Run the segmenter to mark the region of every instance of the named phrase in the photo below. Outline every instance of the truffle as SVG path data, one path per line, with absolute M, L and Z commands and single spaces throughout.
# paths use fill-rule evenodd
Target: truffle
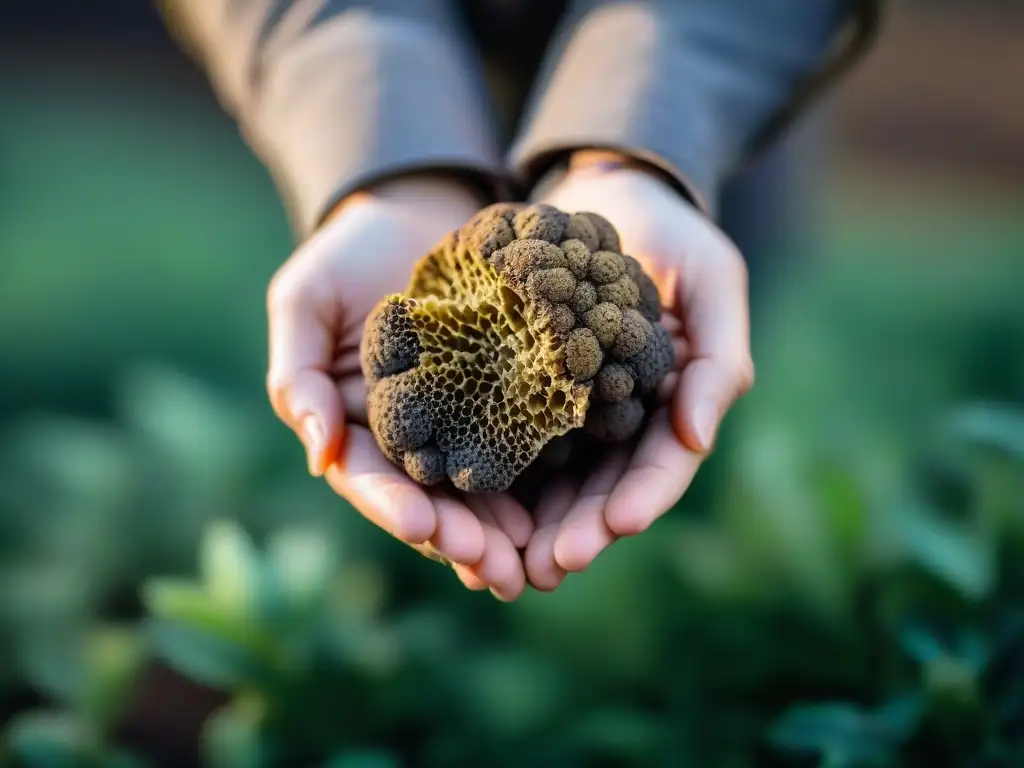
M 369 426 L 384 454 L 417 482 L 429 486 L 447 481 L 466 492 L 503 492 L 550 442 L 579 428 L 604 441 L 628 440 L 641 426 L 645 410 L 643 398 L 674 367 L 672 339 L 658 321 L 661 308 L 654 285 L 634 258 L 621 254 L 618 235 L 607 220 L 588 212 L 568 214 L 547 205 L 522 206 L 499 204 L 482 210 L 457 231 L 446 237 L 416 265 L 406 293 L 386 297 L 367 318 L 361 349 L 361 364 L 368 387 Z

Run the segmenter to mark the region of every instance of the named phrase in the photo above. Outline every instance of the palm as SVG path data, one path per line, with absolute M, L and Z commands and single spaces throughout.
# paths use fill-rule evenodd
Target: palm
M 367 427 L 366 389 L 359 363 L 359 347 L 366 317 L 381 298 L 404 289 L 414 261 L 473 212 L 457 208 L 439 215 L 428 206 L 410 207 L 374 200 L 350 208 L 298 251 L 276 280 L 276 295 L 292 298 L 285 301 L 297 323 L 303 319 L 296 306 L 306 313 L 302 340 L 287 323 L 275 322 L 273 308 L 271 329 L 289 337 L 272 346 L 292 358 L 286 369 L 293 371 L 289 388 L 274 389 L 307 398 L 306 410 L 328 415 L 328 432 L 339 437 L 323 455 L 321 468 L 331 486 L 375 524 L 425 553 L 435 553 L 452 562 L 462 581 L 475 590 L 490 587 L 500 599 L 515 599 L 526 584 L 518 548 L 525 546 L 534 528 L 529 514 L 508 496 L 498 495 L 468 498 L 418 486 L 384 457 Z M 300 422 L 296 408 L 277 402 L 278 411 Z
M 303 440 L 313 474 L 324 474 L 333 488 L 375 524 L 424 553 L 450 560 L 462 582 L 472 589 L 489 589 L 502 600 L 516 599 L 528 580 L 539 589 L 554 589 L 569 571 L 582 570 L 617 537 L 642 532 L 683 494 L 709 447 L 719 419 L 751 382 L 744 267 L 726 238 L 666 187 L 639 173 L 620 173 L 597 179 L 567 179 L 546 200 L 564 210 L 597 212 L 616 224 L 626 251 L 640 260 L 659 286 L 666 312 L 662 320 L 676 340 L 677 371 L 666 379 L 663 404 L 634 444 L 606 455 L 597 470 L 575 482 L 565 475 L 542 485 L 532 515 L 509 494 L 466 496 L 420 487 L 383 456 L 367 427 L 366 390 L 359 364 L 359 347 L 365 318 L 382 297 L 403 290 L 415 260 L 478 211 L 480 201 L 444 182 L 411 182 L 355 200 L 291 257 L 275 277 L 268 296 L 270 327 L 269 396 L 276 412 Z
M 718 392 L 715 409 L 724 412 L 730 386 L 738 396 L 745 385 L 725 382 L 709 326 L 717 323 L 721 338 L 742 337 L 746 310 L 744 301 L 727 303 L 732 316 L 724 321 L 706 310 L 706 303 L 721 293 L 708 274 L 727 271 L 739 262 L 726 239 L 685 202 L 661 184 L 638 172 L 624 172 L 599 179 L 569 178 L 547 195 L 544 201 L 567 211 L 593 211 L 609 219 L 618 228 L 624 251 L 637 258 L 658 286 L 664 309 L 662 321 L 675 340 L 676 371 L 668 377 L 658 394 L 660 402 L 644 432 L 632 444 L 609 452 L 592 472 L 577 480 L 563 475 L 544 486 L 535 509 L 536 530 L 525 553 L 526 574 L 537 589 L 555 589 L 568 572 L 582 571 L 618 537 L 638 534 L 676 503 L 685 492 L 703 459 L 710 441 L 694 427 L 694 409 L 706 408 L 710 392 Z M 707 288 L 707 299 L 696 296 L 698 283 Z

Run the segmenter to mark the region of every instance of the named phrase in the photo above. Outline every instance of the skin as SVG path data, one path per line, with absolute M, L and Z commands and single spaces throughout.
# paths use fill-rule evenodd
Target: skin
M 509 494 L 453 495 L 419 486 L 383 457 L 366 426 L 365 389 L 357 357 L 364 319 L 380 297 L 403 289 L 414 263 L 449 231 L 461 225 L 487 202 L 454 180 L 421 175 L 390 181 L 347 198 L 277 272 L 268 291 L 270 354 L 267 388 L 275 413 L 296 433 L 306 449 L 309 468 L 377 526 L 425 554 L 445 557 L 467 589 L 488 590 L 501 601 L 516 600 L 528 583 L 540 590 L 554 590 L 569 572 L 581 572 L 618 537 L 640 534 L 681 498 L 713 444 L 719 423 L 733 403 L 752 386 L 746 268 L 737 250 L 723 233 L 657 175 L 639 170 L 582 168 L 569 173 L 543 200 L 565 210 L 601 213 L 618 228 L 625 252 L 636 257 L 657 282 L 665 308 L 663 320 L 675 338 L 679 370 L 664 382 L 664 404 L 633 448 L 618 450 L 580 484 L 557 479 L 544 490 L 532 514 Z
M 460 226 L 485 203 L 468 189 L 449 179 L 419 176 L 388 182 L 347 198 L 277 272 L 268 290 L 270 361 L 266 387 L 275 412 L 297 435 L 305 447 L 310 473 L 324 477 L 331 487 L 377 526 L 425 554 L 435 553 L 450 560 L 465 583 L 475 589 L 489 588 L 501 600 L 513 600 L 521 594 L 526 584 L 523 563 L 518 550 L 526 546 L 535 526 L 525 509 L 510 500 L 482 496 L 469 499 L 420 487 L 384 457 L 366 426 L 366 390 L 357 355 L 365 318 L 382 296 L 404 289 L 415 262 L 448 232 Z
M 656 174 L 633 168 L 606 170 L 593 166 L 572 171 L 542 198 L 562 210 L 595 212 L 607 218 L 618 230 L 624 252 L 635 257 L 657 284 L 664 309 L 661 321 L 672 334 L 676 349 L 677 371 L 669 375 L 659 393 L 663 403 L 635 444 L 615 451 L 582 484 L 556 479 L 541 495 L 536 512 L 536 529 L 523 558 L 529 582 L 537 589 L 554 590 L 570 572 L 583 572 L 617 538 L 643 533 L 684 495 L 702 462 L 712 450 L 719 425 L 733 404 L 754 385 L 754 367 L 750 350 L 748 282 L 746 266 L 737 248 L 719 228 Z

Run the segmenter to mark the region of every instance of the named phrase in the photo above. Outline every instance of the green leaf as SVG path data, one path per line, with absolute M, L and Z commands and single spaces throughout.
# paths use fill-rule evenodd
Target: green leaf
M 913 624 L 903 627 L 899 632 L 900 643 L 906 654 L 919 663 L 928 663 L 944 656 L 946 652 L 941 641 L 925 627 L 917 624 Z
M 1016 459 L 1024 461 L 1024 410 L 1018 406 L 994 404 L 978 404 L 961 409 L 948 422 L 954 437 L 1008 454 Z
M 205 590 L 212 600 L 223 609 L 237 616 L 248 616 L 253 614 L 260 582 L 258 573 L 260 569 L 259 557 L 249 537 L 236 522 L 222 520 L 211 523 L 207 529 L 202 541 L 200 556 L 200 573 Z
M 996 564 L 990 540 L 971 527 L 940 517 L 918 504 L 911 501 L 901 505 L 899 514 L 893 514 L 893 527 L 899 531 L 906 553 L 920 566 L 970 598 L 980 599 L 987 595 L 993 586 Z
M 244 536 L 229 525 L 213 531 L 204 554 L 207 564 L 205 574 L 211 590 L 203 591 L 192 583 L 175 579 L 155 579 L 145 583 L 142 597 L 154 620 L 151 624 L 151 632 L 158 651 L 181 671 L 211 685 L 232 685 L 243 680 L 258 684 L 272 681 L 284 660 L 283 651 L 274 635 L 267 631 L 268 610 L 237 609 L 252 602 L 264 609 L 280 601 L 268 599 L 275 594 L 264 569 Z M 242 567 L 263 577 L 239 581 L 236 577 Z M 235 569 L 224 567 L 231 562 L 240 564 Z M 257 594 L 258 599 L 240 596 Z M 219 592 L 215 600 L 210 591 Z
M 53 699 L 70 708 L 85 720 L 102 731 L 119 713 L 146 655 L 145 641 L 135 629 L 100 625 L 87 628 L 68 628 L 63 633 L 30 638 L 22 652 L 24 671 L 33 684 Z
M 922 697 L 916 694 L 909 694 L 901 696 L 894 697 L 876 709 L 873 716 L 875 727 L 894 743 L 899 743 L 909 738 L 917 728 L 924 713 L 925 705 Z
M 147 658 L 148 649 L 142 634 L 135 629 L 109 626 L 96 629 L 88 635 L 82 647 L 86 672 L 86 684 L 81 708 L 91 720 L 104 729 L 120 715 L 140 670 Z
M 336 550 L 332 541 L 319 532 L 310 530 L 287 529 L 273 536 L 268 543 L 267 552 L 269 562 L 287 598 L 294 603 L 304 604 L 324 593 L 336 568 Z
M 207 593 L 192 582 L 180 579 L 156 578 L 146 582 L 142 589 L 142 601 L 151 614 L 165 619 L 190 623 L 209 628 L 222 627 L 225 623 L 223 616 L 212 603 Z
M 11 752 L 20 765 L 30 768 L 77 768 L 94 760 L 100 749 L 99 735 L 87 724 L 71 714 L 43 711 L 33 711 L 18 716 L 8 724 L 5 735 Z
M 224 639 L 241 647 L 250 649 L 258 653 L 271 653 L 272 642 L 248 616 L 236 616 L 213 602 L 208 595 L 193 584 L 178 579 L 153 579 L 145 584 L 143 590 L 143 600 L 151 615 L 168 623 L 184 625 Z
M 780 748 L 794 750 L 827 751 L 838 749 L 855 749 L 868 729 L 868 721 L 864 712 L 854 705 L 839 702 L 797 706 L 790 708 L 779 718 L 770 730 L 769 738 L 773 744 Z
M 221 708 L 208 719 L 203 729 L 201 740 L 202 751 L 206 764 L 212 768 L 259 768 L 269 764 L 266 746 L 260 732 L 263 710 L 258 700 L 241 699 L 228 706 Z
M 835 702 L 796 706 L 786 711 L 769 730 L 769 741 L 777 748 L 784 750 L 819 753 L 842 764 L 883 764 L 892 759 L 900 745 L 909 735 L 917 724 L 921 711 L 920 701 L 915 696 L 891 702 L 875 711 L 867 711 L 851 703 Z
M 948 635 L 948 639 L 942 639 L 926 625 L 919 623 L 909 623 L 900 629 L 899 634 L 900 645 L 908 656 L 922 665 L 944 660 L 952 659 L 976 672 L 980 672 L 988 663 L 990 656 L 989 644 L 979 632 L 964 628 Z
M 977 669 L 969 663 L 950 656 L 942 656 L 931 661 L 923 666 L 924 687 L 933 700 L 968 706 L 974 706 L 983 695 L 980 689 L 980 682 Z
M 194 626 L 179 624 L 157 618 L 149 621 L 149 629 L 155 650 L 175 668 L 199 682 L 213 687 L 228 688 L 244 683 L 259 684 L 268 682 L 274 678 L 273 659 L 260 655 L 252 645 L 235 642 L 229 637 L 210 633 Z
M 269 633 L 289 631 L 288 623 L 292 618 L 283 586 L 271 562 L 260 553 L 241 526 L 231 521 L 216 521 L 209 526 L 203 538 L 200 557 L 200 569 L 204 586 L 213 603 L 223 612 L 257 630 Z

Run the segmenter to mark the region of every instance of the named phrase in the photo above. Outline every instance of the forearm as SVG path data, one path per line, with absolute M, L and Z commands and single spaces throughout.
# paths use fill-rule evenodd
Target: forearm
M 790 103 L 802 84 L 825 63 L 853 0 L 742 0 L 687 2 L 614 2 L 610 0 L 577 0 L 552 47 L 522 133 L 512 150 L 511 163 L 521 177 L 533 181 L 551 165 L 575 149 L 594 147 L 618 150 L 660 169 L 701 206 L 712 209 L 724 178 L 733 171 L 758 134 Z
M 500 195 L 504 175 L 478 69 L 446 1 L 438 0 L 353 2 L 348 0 L 166 0 L 169 24 L 202 65 L 227 111 L 234 116 L 248 142 L 273 175 L 301 237 L 309 234 L 342 198 L 366 186 L 400 174 L 459 174 Z

